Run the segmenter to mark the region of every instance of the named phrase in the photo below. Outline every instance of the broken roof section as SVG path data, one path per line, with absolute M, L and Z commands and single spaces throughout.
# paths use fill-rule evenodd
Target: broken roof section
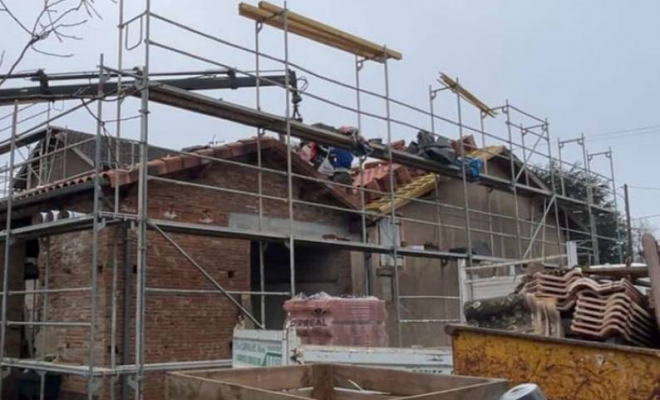
M 67 174 L 44 177 L 41 170 L 45 167 L 39 163 L 40 157 L 50 155 L 50 164 L 54 158 L 61 158 L 67 153 L 76 157 L 88 168 L 89 172 L 94 168 L 95 152 L 95 135 L 67 128 L 55 126 L 50 126 L 30 134 L 16 145 L 23 146 L 34 144 L 29 157 L 33 162 L 24 164 L 18 172 L 13 188 L 19 191 L 26 191 L 37 186 L 46 186 L 60 180 L 64 180 L 68 178 Z M 126 139 L 118 139 L 112 136 L 102 135 L 100 160 L 102 167 L 106 169 L 118 164 L 122 167 L 126 167 L 136 163 L 139 156 L 139 147 L 137 142 Z M 150 160 L 166 156 L 173 151 L 153 146 L 149 146 L 148 156 Z M 0 147 L 0 154 L 9 151 L 9 145 Z
M 204 166 L 212 163 L 214 158 L 230 160 L 258 153 L 259 146 L 264 153 L 271 152 L 286 161 L 287 155 L 287 145 L 276 139 L 266 136 L 261 138 L 260 147 L 256 137 L 216 146 L 200 146 L 189 152 L 149 147 L 148 174 L 152 176 L 164 176 Z M 324 183 L 325 178 L 311 165 L 292 152 L 291 157 L 293 172 L 314 179 L 307 182 L 321 186 L 341 204 L 351 209 L 357 209 L 357 202 L 355 196 L 347 190 L 329 182 Z M 133 157 L 129 151 L 134 142 L 129 140 L 120 139 L 122 148 L 126 147 L 127 156 L 122 164 L 123 168 L 118 169 L 110 168 L 115 163 L 103 163 L 104 170 L 100 176 L 103 184 L 113 188 L 117 186 L 121 187 L 137 183 L 139 170 L 139 165 L 133 161 Z M 94 172 L 79 176 L 69 177 L 20 191 L 16 196 L 20 199 L 24 199 L 39 196 L 67 188 L 89 184 L 94 180 Z M 73 133 L 82 143 L 96 135 L 79 132 Z M 94 140 L 88 142 L 91 146 L 87 151 L 83 151 L 93 162 L 94 156 Z M 104 147 L 104 152 L 112 149 L 116 138 L 112 138 L 113 143 Z M 47 140 L 45 135 L 40 140 Z M 73 131 L 68 131 L 68 136 Z
M 368 190 L 365 194 L 366 210 L 387 214 L 392 211 L 393 206 L 395 210 L 435 190 L 437 184 L 452 179 L 446 176 L 439 175 L 433 174 L 398 164 L 391 164 L 380 161 L 365 164 L 361 173 L 356 168 L 353 175 L 353 186 L 358 187 L 363 187 Z M 469 157 L 478 158 L 484 161 L 494 162 L 499 159 L 503 166 L 510 170 L 510 151 L 502 145 L 478 148 L 472 136 L 468 135 L 463 140 L 463 145 Z M 527 172 L 532 185 L 543 189 L 547 189 L 546 185 L 528 167 Z M 518 175 L 523 167 L 523 162 L 512 154 L 515 171 Z M 395 197 L 394 202 L 388 194 L 391 187 L 390 168 L 393 172 L 393 180 L 395 188 Z M 458 155 L 461 151 L 461 147 L 458 141 L 452 141 L 452 146 Z

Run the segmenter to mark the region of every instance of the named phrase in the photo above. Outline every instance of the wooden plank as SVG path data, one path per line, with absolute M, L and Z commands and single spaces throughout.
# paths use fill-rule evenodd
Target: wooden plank
M 320 400 L 335 400 L 334 379 L 333 380 L 334 366 L 330 365 L 312 365 L 312 377 L 311 379 L 313 387 L 311 394 L 312 398 Z
M 240 385 L 218 382 L 213 380 L 182 374 L 174 373 L 168 375 L 167 379 L 166 396 L 166 400 L 277 400 L 308 400 L 308 398 L 291 394 L 271 391 L 255 388 L 250 388 Z
M 375 43 L 338 29 L 331 26 L 288 10 L 288 18 L 293 21 L 303 24 L 320 31 L 324 31 L 336 36 L 349 43 L 354 43 L 355 47 L 362 47 L 376 54 L 381 53 L 384 47 Z M 274 4 L 264 1 L 259 1 L 259 8 L 276 13 L 280 13 L 284 12 L 284 9 Z M 388 49 L 385 53 L 388 58 L 392 58 L 398 60 L 402 60 L 402 54 L 394 50 Z
M 292 12 L 288 11 L 288 30 L 293 33 L 335 48 L 375 61 L 382 62 L 384 54 L 389 58 L 402 59 L 401 53 L 389 49 L 384 53 L 383 51 L 384 47 L 331 27 L 327 25 Z M 270 3 L 261 2 L 259 8 L 246 3 L 239 3 L 239 15 L 279 29 L 284 29 L 284 21 L 280 16 L 284 9 Z
M 492 117 L 496 117 L 496 113 L 489 108 L 489 107 L 461 85 L 457 83 L 454 79 L 441 72 L 439 81 L 456 92 L 462 97 L 469 103 L 476 107 L 485 114 Z
M 352 47 L 346 44 L 341 41 L 337 41 L 335 37 L 330 37 L 303 25 L 289 21 L 288 28 L 290 32 L 338 49 L 367 58 L 371 58 L 375 55 L 370 52 Z M 245 3 L 239 3 L 239 15 L 265 24 L 280 29 L 284 29 L 284 24 L 280 17 L 277 15 Z
M 269 390 L 277 391 L 295 389 L 312 386 L 311 375 L 311 368 L 307 366 L 284 366 L 280 367 L 270 367 L 239 369 L 209 370 L 184 373 L 182 375 L 202 378 L 214 381 L 235 384 Z
M 341 365 L 335 365 L 335 386 L 352 389 L 358 387 L 364 390 L 369 390 L 390 393 L 394 395 L 407 396 L 436 392 L 477 384 L 484 383 L 486 379 L 449 375 L 439 375 L 423 374 L 404 371 Z

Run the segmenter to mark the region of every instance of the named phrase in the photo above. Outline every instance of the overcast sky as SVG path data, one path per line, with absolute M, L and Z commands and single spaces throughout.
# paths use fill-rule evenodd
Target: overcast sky
M 658 149 L 660 145 L 660 23 L 660 2 L 651 0 L 630 2 L 610 0 L 589 1 L 463 0 L 445 1 L 345 0 L 289 0 L 288 7 L 295 11 L 403 52 L 403 60 L 389 63 L 391 97 L 428 110 L 428 87 L 441 71 L 460 78 L 461 83 L 492 108 L 507 101 L 549 121 L 555 156 L 557 138 L 570 139 L 584 132 L 591 153 L 613 148 L 617 185 L 660 188 Z M 40 45 L 40 49 L 74 55 L 64 60 L 28 52 L 18 70 L 44 68 L 49 73 L 95 69 L 103 52 L 109 65 L 117 66 L 117 5 L 108 0 L 94 1 L 103 20 L 96 18 L 70 32 L 85 39 L 61 44 L 52 39 Z M 238 16 L 238 2 L 153 0 L 153 11 L 204 32 L 254 49 L 254 23 Z M 150 143 L 177 148 L 214 141 L 230 141 L 255 134 L 251 129 L 154 105 L 151 116 Z M 245 71 L 254 69 L 254 57 L 161 23 L 154 23 L 151 39 Z M 353 83 L 355 78 L 353 56 L 292 35 L 289 48 L 291 61 L 333 78 Z M 306 122 L 322 121 L 334 125 L 357 124 L 355 115 L 305 97 L 301 110 Z M 219 67 L 159 49 L 152 50 L 151 71 L 204 70 Z M 5 72 L 28 38 L 5 14 L 0 14 L 2 33 L 0 48 L 7 52 L 0 72 Z M 660 215 L 660 190 L 631 189 L 633 216 Z M 309 92 L 351 107 L 355 105 L 355 93 L 308 76 Z M 370 62 L 360 74 L 364 88 L 384 93 L 383 65 Z M 283 33 L 267 26 L 262 33 L 262 51 L 283 58 Z M 36 15 L 38 1 L 6 0 L 24 22 L 31 23 Z M 281 91 L 265 88 L 262 106 L 270 112 L 284 112 Z M 430 130 L 429 117 L 392 107 L 392 116 Z M 443 93 L 436 102 L 436 114 L 456 119 L 455 98 Z M 212 93 L 218 97 L 254 106 L 255 90 Z M 94 130 L 93 120 L 83 112 L 61 121 L 73 129 Z M 386 137 L 386 124 L 365 118 L 363 132 L 366 137 Z M 125 53 L 125 69 L 144 64 L 141 48 Z M 362 107 L 369 112 L 384 114 L 384 102 L 364 98 Z M 486 129 L 505 138 L 506 129 L 501 118 L 487 122 Z M 415 129 L 393 126 L 392 138 L 414 139 Z M 464 105 L 465 124 L 477 127 L 480 122 L 475 111 Z M 139 127 L 136 120 L 122 124 L 125 136 L 137 137 Z M 126 18 L 136 15 L 143 6 L 142 1 L 127 1 Z M 576 144 L 566 146 L 565 160 L 582 161 Z M 455 139 L 458 134 L 456 128 L 438 123 L 437 131 Z M 129 101 L 124 108 L 124 116 L 137 115 L 137 102 Z M 130 27 L 129 46 L 140 39 L 138 24 Z M 596 159 L 593 168 L 609 175 L 609 163 Z M 114 105 L 105 106 L 105 119 L 114 118 Z M 283 68 L 263 60 L 262 68 Z M 660 218 L 648 220 L 659 226 Z M 502 144 L 490 139 L 489 144 Z

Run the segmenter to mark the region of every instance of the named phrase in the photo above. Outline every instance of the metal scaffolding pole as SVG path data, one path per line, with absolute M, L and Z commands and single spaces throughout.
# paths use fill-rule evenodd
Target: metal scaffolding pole
M 392 135 L 389 80 L 389 65 L 387 56 L 384 56 L 383 62 L 385 97 L 386 127 L 387 133 L 387 146 L 389 157 L 389 196 L 393 205 L 390 212 L 390 219 L 392 238 L 392 256 L 395 280 L 394 289 L 396 302 L 395 302 L 398 333 L 398 346 L 403 347 L 403 337 L 400 296 L 400 279 L 398 247 L 400 238 L 398 234 L 399 230 L 396 216 L 395 197 L 395 189 L 394 166 L 392 159 Z M 383 46 L 383 54 L 387 54 L 387 47 Z
M 587 207 L 590 229 L 593 252 L 593 263 L 596 265 L 600 264 L 600 258 L 596 222 L 594 216 L 592 207 L 594 202 L 593 197 L 593 189 L 591 181 L 591 175 L 587 153 L 585 140 L 583 132 L 580 137 L 577 143 L 582 147 L 583 163 L 586 175 L 587 203 Z
M 358 166 L 358 173 L 360 178 L 358 191 L 360 198 L 361 230 L 361 239 L 364 244 L 369 242 L 367 227 L 366 202 L 365 195 L 364 166 L 367 157 L 360 154 Z M 357 129 L 360 135 L 362 135 L 362 112 L 361 101 L 360 78 L 360 73 L 364 66 L 365 60 L 361 60 L 358 55 L 355 55 L 354 68 L 355 66 L 355 80 Z M 364 253 L 363 258 L 365 277 L 365 295 L 371 295 L 373 291 L 372 283 L 373 275 L 373 268 L 371 254 Z
M 465 162 L 467 151 L 464 145 L 464 134 L 462 120 L 463 122 L 462 116 L 461 97 L 460 92 L 456 90 L 457 111 L 461 157 L 461 169 L 463 188 L 463 194 L 465 218 L 465 227 L 467 250 L 467 263 L 468 267 L 473 267 L 473 246 L 471 234 L 471 227 L 469 199 L 469 192 L 467 178 L 466 164 Z M 456 82 L 457 87 L 460 86 L 459 79 L 457 77 Z
M 518 189 L 518 183 L 516 180 L 513 139 L 511 129 L 511 118 L 510 113 L 511 107 L 508 100 L 506 100 L 506 105 L 503 110 L 506 115 L 506 121 L 508 137 L 509 151 L 509 157 L 511 173 L 511 184 L 513 195 L 515 214 L 515 225 L 516 239 L 518 251 L 517 258 L 522 258 L 522 248 L 519 218 Z
M 87 386 L 88 393 L 87 394 L 88 400 L 93 400 L 95 391 L 93 374 L 95 361 L 94 352 L 96 345 L 96 316 L 98 280 L 98 266 L 99 232 L 101 225 L 99 220 L 101 188 L 100 176 L 101 170 L 101 162 L 102 142 L 101 137 L 103 133 L 103 103 L 101 100 L 104 94 L 104 57 L 101 53 L 99 67 L 98 94 L 96 121 L 97 119 L 97 126 L 95 142 L 94 175 L 93 206 L 92 249 L 92 259 L 90 275 L 91 298 L 90 315 L 88 362 L 89 374 Z
M 263 178 L 262 139 L 266 131 L 259 127 L 257 129 L 257 150 L 258 182 L 258 227 L 259 231 L 263 231 Z M 260 74 L 261 70 L 260 65 L 260 34 L 263 27 L 263 23 L 259 21 L 255 21 L 255 64 L 256 86 L 256 106 L 257 110 L 261 110 L 261 83 Z M 261 292 L 266 292 L 265 273 L 265 258 L 264 253 L 266 245 L 263 241 L 258 241 L 259 263 L 259 283 Z M 266 297 L 260 294 L 260 321 L 263 327 L 266 328 Z
M 291 86 L 290 77 L 287 72 L 285 80 L 286 105 L 285 110 L 285 125 L 287 152 L 287 195 L 289 216 L 289 254 L 291 299 L 295 296 L 296 291 L 295 256 L 294 223 L 293 184 L 292 169 L 291 114 L 290 110 L 291 96 L 290 90 Z M 289 71 L 289 23 L 287 2 L 285 0 L 284 5 L 284 11 L 282 16 L 284 21 L 284 61 L 285 71 Z
M 618 226 L 618 204 L 617 187 L 615 181 L 615 177 L 613 155 L 612 149 L 610 146 L 608 150 L 609 154 L 610 169 L 612 182 L 612 194 L 614 203 L 614 207 L 617 213 L 616 216 Z M 623 240 L 621 236 L 621 231 L 617 228 L 616 232 L 618 244 L 619 262 L 623 264 L 625 261 L 623 249 Z
M 19 111 L 17 101 L 14 106 L 11 129 L 10 155 L 8 175 L 7 205 L 6 216 L 6 226 L 5 231 L 6 239 L 4 243 L 3 277 L 2 290 L 2 302 L 0 336 L 0 397 L 3 393 L 4 372 L 6 339 L 7 321 L 7 310 L 9 299 L 9 270 L 12 240 L 12 209 L 14 193 L 13 180 L 14 182 L 14 157 L 15 157 L 18 116 Z
M 51 253 L 50 242 L 50 237 L 46 237 L 39 240 L 40 246 L 40 253 L 43 254 L 43 250 L 47 249 L 45 253 L 44 274 L 43 285 L 44 295 L 42 299 L 42 310 L 41 321 L 43 324 L 41 335 L 41 345 L 42 359 L 46 353 L 48 326 L 47 328 L 48 316 L 48 308 L 50 279 L 50 257 Z M 45 372 L 40 372 L 40 400 L 44 400 L 45 396 Z
M 150 46 L 151 34 L 150 30 L 151 18 L 151 0 L 146 0 L 146 6 L 144 16 L 145 22 L 144 63 L 142 74 L 141 107 L 140 111 L 141 119 L 139 149 L 138 208 L 137 259 L 135 333 L 135 355 L 136 375 L 134 386 L 135 400 L 143 400 L 145 370 L 145 327 L 146 299 L 145 295 L 147 259 L 147 227 L 149 218 L 148 211 L 148 170 L 149 108 L 150 81 L 149 77 L 150 69 Z

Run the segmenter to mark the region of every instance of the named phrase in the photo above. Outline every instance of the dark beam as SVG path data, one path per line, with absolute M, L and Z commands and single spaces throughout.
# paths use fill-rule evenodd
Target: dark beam
M 199 93 L 194 93 L 174 87 L 164 86 L 152 87 L 149 92 L 151 101 L 255 127 L 259 127 L 281 134 L 286 134 L 286 118 L 282 116 L 268 113 L 210 97 Z M 331 146 L 350 148 L 354 145 L 351 138 L 345 135 L 305 124 L 294 120 L 290 120 L 291 135 L 302 139 L 316 142 Z M 392 150 L 392 162 L 454 178 L 462 178 L 462 173 L 460 169 L 453 166 L 440 164 L 416 155 L 397 150 Z M 497 177 L 491 175 L 481 174 L 479 184 L 512 193 L 513 185 L 510 180 Z M 550 198 L 555 194 L 548 190 L 517 183 L 516 188 L 519 193 L 531 196 L 541 196 Z M 390 159 L 388 147 L 383 144 L 371 143 L 373 150 L 372 157 L 387 161 Z M 560 203 L 586 207 L 586 202 L 558 195 L 557 198 Z M 614 212 L 609 209 L 592 206 L 593 209 L 604 212 Z
M 40 86 L 0 89 L 0 106 L 14 104 L 15 100 L 21 103 L 28 103 L 85 98 L 91 98 L 97 95 L 98 83 L 87 83 L 85 84 L 74 84 L 51 86 L 46 87 Z M 256 78 L 250 77 L 238 77 L 232 75 L 225 77 L 185 77 L 173 79 L 150 80 L 153 86 L 165 85 L 183 90 L 191 91 L 204 90 L 235 89 L 256 86 Z M 286 75 L 266 75 L 261 77 L 259 85 L 263 87 L 280 85 L 284 86 L 286 82 Z M 107 82 L 104 86 L 105 93 L 117 93 L 117 82 Z M 136 90 L 136 80 L 129 80 L 121 83 L 125 90 Z M 295 74 L 290 71 L 292 82 L 295 82 Z

